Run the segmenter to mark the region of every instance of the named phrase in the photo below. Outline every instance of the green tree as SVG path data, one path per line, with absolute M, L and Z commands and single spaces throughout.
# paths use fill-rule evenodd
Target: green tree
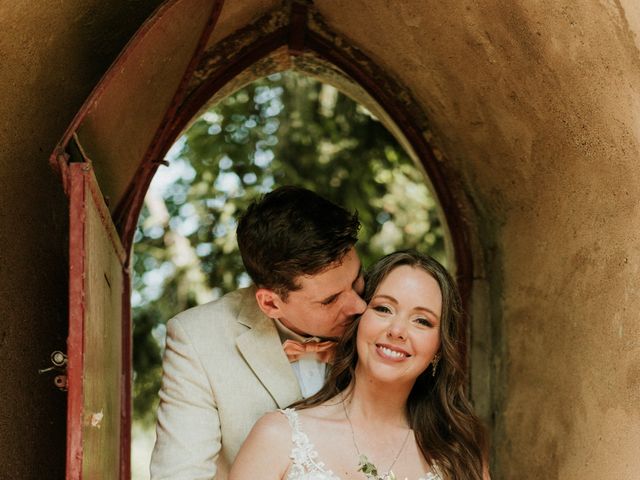
M 248 204 L 279 185 L 294 184 L 311 189 L 335 202 L 358 212 L 363 225 L 357 247 L 365 267 L 386 253 L 401 248 L 417 248 L 444 260 L 443 230 L 436 212 L 434 199 L 427 189 L 424 176 L 385 127 L 364 108 L 332 87 L 310 78 L 290 72 L 271 76 L 251 84 L 209 109 L 192 124 L 167 155 L 172 165 L 158 176 L 166 175 L 165 188 L 150 188 L 137 228 L 134 262 L 134 418 L 143 422 L 153 421 L 160 378 L 160 355 L 165 322 L 179 311 L 212 299 L 249 283 L 238 252 L 235 236 L 236 218 Z

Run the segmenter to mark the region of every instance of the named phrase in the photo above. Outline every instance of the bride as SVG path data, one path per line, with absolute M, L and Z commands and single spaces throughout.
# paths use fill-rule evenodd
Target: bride
M 314 396 L 282 411 L 268 413 L 258 421 L 241 449 L 231 470 L 230 480 L 338 480 L 357 479 L 380 480 L 489 480 L 484 431 L 465 396 L 465 379 L 460 347 L 463 332 L 459 296 L 453 280 L 444 268 L 431 258 L 413 251 L 392 253 L 378 261 L 367 274 L 364 298 L 368 305 L 361 317 L 349 327 L 338 345 L 334 362 L 325 386 Z

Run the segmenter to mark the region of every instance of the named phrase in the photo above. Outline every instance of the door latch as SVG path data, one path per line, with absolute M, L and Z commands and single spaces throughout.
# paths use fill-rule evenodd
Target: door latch
M 67 381 L 67 354 L 57 350 L 52 352 L 50 356 L 51 366 L 38 370 L 38 374 L 44 374 L 50 372 L 56 373 L 53 380 L 56 387 L 62 391 L 67 391 L 68 382 Z

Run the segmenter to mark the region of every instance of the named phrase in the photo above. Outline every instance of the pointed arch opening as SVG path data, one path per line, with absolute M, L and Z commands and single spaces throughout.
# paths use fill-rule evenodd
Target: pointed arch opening
M 181 134 L 208 106 L 222 100 L 238 89 L 268 75 L 293 70 L 335 87 L 362 105 L 384 124 L 415 163 L 425 173 L 424 181 L 436 199 L 444 232 L 449 265 L 456 274 L 467 310 L 471 309 L 474 266 L 482 263 L 471 230 L 472 223 L 464 194 L 443 155 L 432 143 L 433 134 L 426 116 L 410 91 L 381 68 L 361 50 L 326 25 L 321 16 L 306 2 L 289 2 L 275 7 L 253 21 L 223 36 L 216 29 L 225 1 L 174 0 L 165 3 L 141 29 L 103 79 L 76 117 L 51 157 L 52 164 L 64 179 L 69 161 L 91 161 L 127 255 L 127 268 L 131 267 L 131 255 L 136 227 L 147 191 L 157 169 L 165 163 L 165 155 Z M 131 336 L 123 340 L 124 403 L 131 404 Z M 151 99 L 154 95 L 148 91 L 150 84 L 159 86 L 162 100 L 148 113 L 131 108 L 131 98 Z M 131 309 L 129 292 L 127 287 L 123 310 L 124 329 L 131 331 Z M 487 349 L 481 346 L 475 360 L 483 377 L 487 370 Z M 126 451 L 130 443 L 130 418 L 125 418 L 121 443 Z M 476 392 L 486 406 L 489 392 L 482 377 Z M 118 120 L 133 116 L 125 126 Z M 139 63 L 146 57 L 151 66 Z M 169 55 L 163 65 L 161 53 Z M 125 467 L 123 475 L 126 479 L 130 474 Z M 128 83 L 127 75 L 137 81 Z M 174 28 L 166 39 L 169 26 Z

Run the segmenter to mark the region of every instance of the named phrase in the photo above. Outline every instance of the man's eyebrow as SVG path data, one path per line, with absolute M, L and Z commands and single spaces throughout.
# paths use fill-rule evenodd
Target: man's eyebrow
M 327 304 L 331 302 L 340 295 L 343 291 L 338 292 L 334 293 L 323 299 L 318 301 L 319 302 L 316 303 Z M 360 263 L 359 268 L 357 272 L 357 274 L 355 278 L 351 284 L 352 286 L 362 277 L 364 272 L 363 269 L 362 263 Z
M 339 296 L 342 292 L 342 289 L 341 291 L 333 293 L 324 298 L 317 301 L 317 303 L 324 304 L 329 303 Z
M 343 291 L 336 293 L 329 296 L 324 299 L 318 301 L 318 303 L 325 304 L 331 303 L 334 299 L 335 300 L 342 292 Z

